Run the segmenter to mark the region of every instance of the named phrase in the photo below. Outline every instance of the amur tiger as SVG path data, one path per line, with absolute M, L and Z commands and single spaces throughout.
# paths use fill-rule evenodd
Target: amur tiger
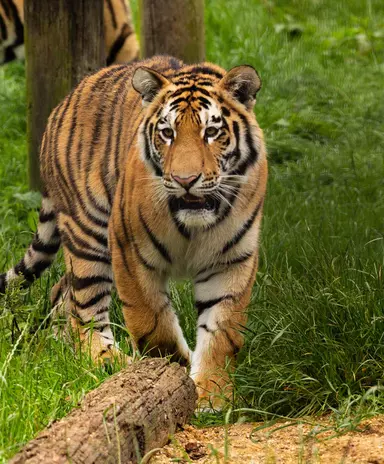
M 129 5 L 126 0 L 104 0 L 104 27 L 105 49 L 106 62 L 108 66 L 112 64 L 123 63 L 127 63 L 138 59 L 139 55 L 139 47 L 132 20 Z M 24 0 L 0 0 L 0 65 L 16 59 L 24 59 Z
M 253 66 L 237 66 L 228 72 L 212 63 L 186 65 L 174 58 L 161 56 L 130 65 L 111 66 L 85 78 L 50 116 L 41 147 L 41 172 L 45 187 L 36 235 L 22 260 L 12 269 L 0 277 L 0 293 L 18 275 L 30 284 L 51 264 L 60 246 L 64 249 L 66 274 L 52 291 L 52 304 L 66 313 L 80 337 L 82 349 L 88 349 L 95 361 L 118 355 L 108 313 L 113 284 L 122 302 L 124 318 L 134 348 L 158 355 L 172 354 L 191 363 L 191 374 L 197 384 L 202 402 L 210 400 L 215 405 L 219 390 L 229 395 L 228 373 L 243 342 L 242 332 L 247 320 L 246 310 L 257 270 L 259 232 L 267 179 L 266 148 L 253 109 L 261 82 Z M 196 349 L 191 352 L 184 338 L 169 295 L 168 282 L 170 278 L 193 278 L 198 321 Z

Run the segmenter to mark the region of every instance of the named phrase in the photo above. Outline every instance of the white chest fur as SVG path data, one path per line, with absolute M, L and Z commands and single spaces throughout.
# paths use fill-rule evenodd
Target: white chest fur
M 241 242 L 226 251 L 227 246 L 239 233 L 250 216 L 243 213 L 234 211 L 229 217 L 213 228 L 206 230 L 190 230 L 190 236 L 187 240 L 172 224 L 167 227 L 162 226 L 151 230 L 166 251 L 171 261 L 166 261 L 149 239 L 142 242 L 144 257 L 155 267 L 162 270 L 165 274 L 174 279 L 195 278 L 199 273 L 199 276 L 216 268 L 221 267 L 232 260 L 254 251 L 258 244 L 259 224 L 255 220 L 255 226 L 248 230 Z M 161 234 L 160 230 L 168 232 Z

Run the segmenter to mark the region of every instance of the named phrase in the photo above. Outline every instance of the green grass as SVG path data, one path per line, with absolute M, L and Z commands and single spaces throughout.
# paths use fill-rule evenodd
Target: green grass
M 271 165 L 262 236 L 260 268 L 250 307 L 246 341 L 234 379 L 236 390 L 233 408 L 247 408 L 233 415 L 267 420 L 279 415 L 295 417 L 332 410 L 338 426 L 354 425 L 357 417 L 384 411 L 384 395 L 381 390 L 384 365 L 384 292 L 382 271 L 384 260 L 384 104 L 384 3 L 380 0 L 319 1 L 291 0 L 206 0 L 207 58 L 227 68 L 244 63 L 253 64 L 261 74 L 263 85 L 256 108 L 257 117 L 265 132 Z M 52 420 L 66 414 L 89 391 L 108 375 L 59 341 L 54 340 L 47 321 L 49 288 L 63 270 L 60 259 L 52 270 L 28 291 L 14 291 L 1 303 L 4 308 L 0 317 L 0 460 L 8 457 Z M 26 165 L 24 67 L 18 63 L 0 68 L 0 265 L 4 270 L 19 257 L 32 236 L 36 221 L 36 196 L 27 191 Z M 195 319 L 189 283 L 174 287 L 172 294 L 189 340 L 193 344 Z M 195 419 L 200 424 L 224 421 L 223 416 L 207 416 Z M 115 320 L 119 325 L 118 304 L 114 304 Z

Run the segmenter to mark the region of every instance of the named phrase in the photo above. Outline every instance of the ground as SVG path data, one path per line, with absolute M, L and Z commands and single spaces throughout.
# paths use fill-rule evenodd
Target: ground
M 258 70 L 263 83 L 255 109 L 258 120 L 265 133 L 270 163 L 270 171 L 260 247 L 260 265 L 249 310 L 249 322 L 244 330 L 246 342 L 239 356 L 238 368 L 232 376 L 234 395 L 231 407 L 234 412 L 227 421 L 226 414 L 197 414 L 193 424 L 199 427 L 225 424 L 241 418 L 249 422 L 269 420 L 275 418 L 297 418 L 332 412 L 337 429 L 344 424 L 353 429 L 365 418 L 384 412 L 383 376 L 384 356 L 384 287 L 383 282 L 384 232 L 384 1 L 376 0 L 205 0 L 207 59 L 228 69 L 239 64 L 251 64 Z M 28 290 L 12 289 L 0 302 L 0 463 L 4 462 L 50 422 L 67 414 L 85 394 L 118 369 L 119 365 L 112 365 L 108 371 L 92 364 L 87 357 L 74 352 L 71 347 L 53 337 L 49 316 L 49 290 L 64 271 L 60 257 L 51 269 Z M 40 196 L 28 190 L 27 172 L 25 86 L 24 65 L 16 63 L 0 67 L 0 271 L 6 270 L 22 255 L 35 230 Z M 173 302 L 190 346 L 194 346 L 196 317 L 190 283 L 178 283 L 171 286 Z M 130 349 L 122 322 L 119 302 L 115 297 L 113 308 L 114 329 L 123 349 L 129 353 Z M 137 22 L 137 0 L 133 4 Z
M 348 432 L 340 436 L 335 436 L 334 429 L 328 430 L 329 423 L 326 418 L 322 420 L 312 419 L 282 422 L 270 427 L 264 428 L 262 423 L 251 423 L 230 425 L 199 430 L 191 426 L 187 426 L 172 439 L 172 443 L 153 455 L 150 464 L 166 464 L 172 462 L 193 462 L 199 464 L 294 464 L 300 463 L 313 464 L 384 464 L 384 417 L 378 417 L 362 422 L 359 427 L 359 431 Z

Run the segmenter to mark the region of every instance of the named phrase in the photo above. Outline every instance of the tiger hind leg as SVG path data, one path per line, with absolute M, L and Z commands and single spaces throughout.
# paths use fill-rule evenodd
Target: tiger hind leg
M 109 315 L 109 307 L 111 300 L 111 292 L 113 283 L 111 266 L 107 254 L 101 254 L 86 248 L 81 250 L 73 243 L 68 241 L 68 235 L 63 235 L 67 238 L 64 242 L 64 254 L 67 271 L 65 283 L 66 291 L 60 291 L 61 296 L 57 297 L 56 305 L 60 304 L 60 299 L 65 298 L 65 310 L 69 321 L 68 328 L 77 348 L 84 352 L 89 353 L 93 361 L 97 363 L 102 363 L 116 359 L 125 362 L 129 360 L 118 348 L 111 329 Z
M 68 320 L 69 289 L 68 282 L 68 277 L 66 273 L 52 288 L 50 297 L 51 303 L 51 318 L 53 322 L 53 331 L 55 338 L 63 338 L 69 341 L 68 327 L 69 329 Z

